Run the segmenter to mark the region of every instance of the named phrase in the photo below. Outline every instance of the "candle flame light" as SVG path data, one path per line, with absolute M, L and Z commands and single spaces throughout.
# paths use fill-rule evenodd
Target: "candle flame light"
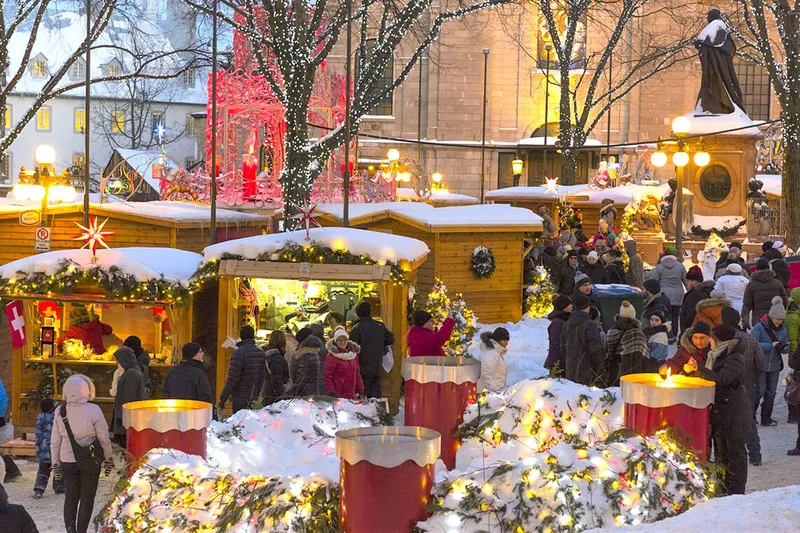
M 672 377 L 672 369 L 668 367 L 665 379 L 657 385 L 662 388 L 675 388 L 676 384 Z

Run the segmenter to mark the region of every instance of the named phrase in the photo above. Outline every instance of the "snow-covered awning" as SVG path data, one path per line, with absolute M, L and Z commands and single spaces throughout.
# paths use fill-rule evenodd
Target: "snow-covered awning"
M 669 185 L 663 184 L 658 186 L 638 185 L 626 185 L 604 189 L 594 189 L 584 185 L 558 186 L 557 193 L 547 193 L 544 186 L 526 187 L 512 187 L 486 192 L 486 200 L 499 201 L 512 201 L 516 200 L 545 201 L 557 199 L 565 200 L 568 196 L 574 200 L 600 204 L 604 199 L 610 199 L 616 204 L 625 205 L 633 201 L 638 201 L 646 195 L 652 195 L 659 199 L 669 191 Z M 693 195 L 689 189 L 684 188 L 684 194 Z

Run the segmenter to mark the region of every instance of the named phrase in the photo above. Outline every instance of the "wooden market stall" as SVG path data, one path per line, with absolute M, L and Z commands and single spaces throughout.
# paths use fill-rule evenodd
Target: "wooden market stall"
M 541 218 L 526 209 L 500 204 L 435 208 L 426 204 L 401 202 L 380 204 L 359 204 L 350 206 L 350 226 L 415 238 L 426 243 L 431 251 L 425 263 L 420 267 L 417 282 L 417 294 L 427 294 L 433 286 L 436 278 L 442 279 L 451 294 L 460 293 L 482 323 L 490 323 L 520 320 L 522 314 L 523 258 L 525 235 L 542 232 Z M 477 279 L 471 269 L 473 251 L 480 246 L 490 249 L 495 259 L 496 270 L 489 278 Z M 324 214 L 319 218 L 323 225 L 341 225 L 342 204 L 325 204 L 317 207 Z
M 97 401 L 109 417 L 113 406 L 110 388 L 116 363 L 112 354 L 130 334 L 138 336 L 151 357 L 149 388 L 153 397 L 158 397 L 165 373 L 181 359 L 181 344 L 202 338 L 202 331 L 216 330 L 216 315 L 202 310 L 217 303 L 214 284 L 197 293 L 199 286 L 190 286 L 190 279 L 203 258 L 197 253 L 173 249 L 133 248 L 98 249 L 95 263 L 90 250 L 69 250 L 49 252 L 10 263 L 0 268 L 0 296 L 5 304 L 20 310 L 11 312 L 25 324 L 25 345 L 10 351 L 11 343 L 2 342 L 0 359 L 11 362 L 12 376 L 2 376 L 9 380 L 12 415 L 18 431 L 33 428 L 41 397 L 52 397 L 59 401 L 63 382 L 71 373 L 84 373 L 95 381 Z M 103 332 L 102 346 L 95 345 L 87 331 Z M 4 320 L 4 330 L 18 329 L 23 323 Z M 206 298 L 202 305 L 194 306 L 197 300 Z
M 151 202 L 140 202 L 90 203 L 90 214 L 101 220 L 108 219 L 104 230 L 114 232 L 114 236 L 108 240 L 110 244 L 117 247 L 130 246 L 151 246 L 176 248 L 200 253 L 210 241 L 210 207 L 192 203 L 155 201 Z M 41 205 L 16 201 L 9 199 L 0 199 L 0 232 L 4 237 L 4 245 L 0 250 L 0 265 L 35 254 L 34 245 L 34 233 L 37 227 L 20 224 L 20 213 L 27 211 L 41 212 Z M 80 248 L 82 243 L 73 239 L 80 231 L 75 223 L 83 223 L 83 205 L 78 203 L 47 206 L 45 225 L 51 228 L 51 250 L 62 250 Z M 217 209 L 217 242 L 260 234 L 270 226 L 270 216 Z
M 258 338 L 265 339 L 273 329 L 289 330 L 291 334 L 310 323 L 322 323 L 328 336 L 337 325 L 351 326 L 355 316 L 355 306 L 361 301 L 371 302 L 373 317 L 382 321 L 396 335 L 393 350 L 395 363 L 390 373 L 383 376 L 384 394 L 388 392 L 394 408 L 399 400 L 402 385 L 401 362 L 406 350 L 408 287 L 416 281 L 418 268 L 424 262 L 429 250 L 425 243 L 414 239 L 349 228 L 315 228 L 310 231 L 310 240 L 306 240 L 306 231 L 298 231 L 252 237 L 213 245 L 203 251 L 204 268 L 207 273 L 216 271 L 219 285 L 218 314 L 218 339 L 221 344 L 226 338 L 237 339 L 241 325 L 248 323 L 255 327 Z M 218 393 L 224 385 L 233 349 L 219 348 L 217 357 L 216 386 Z

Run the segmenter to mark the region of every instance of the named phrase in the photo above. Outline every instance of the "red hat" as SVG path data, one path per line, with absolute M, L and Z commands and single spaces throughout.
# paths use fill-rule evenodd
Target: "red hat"
M 705 279 L 704 278 L 702 271 L 699 266 L 695 265 L 688 270 L 686 275 L 686 279 L 701 282 Z

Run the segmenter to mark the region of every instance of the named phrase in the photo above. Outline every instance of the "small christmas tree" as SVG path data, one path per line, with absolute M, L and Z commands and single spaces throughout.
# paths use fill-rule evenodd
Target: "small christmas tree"
M 425 308 L 427 312 L 431 313 L 437 328 L 442 326 L 447 314 L 447 307 L 450 307 L 455 325 L 450 338 L 444 346 L 444 353 L 449 356 L 467 356 L 467 349 L 477 331 L 477 319 L 472 311 L 463 299 L 460 294 L 452 302 L 447 294 L 447 288 L 441 280 L 437 278 L 433 287 L 428 296 Z
M 527 296 L 526 305 L 527 313 L 530 318 L 545 318 L 553 309 L 553 296 L 556 289 L 555 285 L 551 282 L 550 277 L 546 269 L 541 266 L 536 266 L 533 283 L 526 290 Z

